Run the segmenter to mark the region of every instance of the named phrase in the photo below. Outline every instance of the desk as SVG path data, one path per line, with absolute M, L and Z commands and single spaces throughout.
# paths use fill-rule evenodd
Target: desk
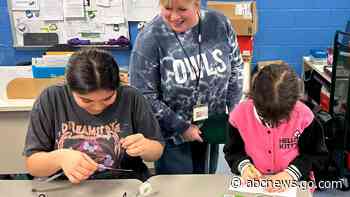
M 134 179 L 123 179 L 121 180 L 92 180 L 86 181 L 80 184 L 74 185 L 67 181 L 55 181 L 47 183 L 40 183 L 37 181 L 30 181 L 8 180 L 0 180 L 0 186 L 1 196 L 12 197 L 122 197 L 125 191 L 127 193 L 127 197 L 135 197 L 139 187 L 142 182 L 138 180 Z M 33 187 L 40 189 L 44 189 L 47 191 L 36 192 L 32 192 Z M 39 194 L 46 194 L 42 195 Z
M 223 197 L 224 194 L 233 194 L 233 192 L 228 190 L 231 179 L 231 176 L 223 175 L 160 175 L 152 177 L 148 180 L 151 184 L 153 189 L 154 194 L 149 197 Z M 312 196 L 309 191 L 298 191 L 297 197 L 307 197 Z M 248 197 L 250 196 L 245 194 L 244 197 Z M 252 197 L 255 195 L 251 195 Z
M 0 191 L 6 194 L 6 197 L 39 197 L 39 193 L 44 193 L 48 197 L 63 197 L 67 196 L 78 197 L 122 197 L 123 193 L 127 191 L 127 197 L 135 197 L 141 183 L 139 180 L 131 179 L 124 179 L 120 180 L 89 180 L 77 185 L 70 184 L 68 181 L 53 181 L 49 183 L 40 183 L 37 181 L 18 181 L 14 180 L 0 181 Z M 223 175 L 160 175 L 149 178 L 149 182 L 151 183 L 153 189 L 149 197 L 221 197 L 225 194 L 233 194 L 233 192 L 228 190 L 231 177 Z M 310 192 L 306 191 L 300 192 L 296 195 L 299 197 L 307 197 L 312 196 Z M 33 187 L 40 189 L 44 189 L 47 191 L 36 192 L 34 193 L 31 191 Z M 249 195 L 245 195 L 244 196 L 249 197 Z
M 328 82 L 331 83 L 331 76 L 324 72 L 324 66 L 327 66 L 324 64 L 316 64 L 312 62 L 309 56 L 305 56 L 304 58 L 303 56 L 303 62 L 304 72 L 311 71 L 315 71 L 317 73 L 324 79 Z
M 303 63 L 304 71 L 303 76 L 305 84 L 305 89 L 306 93 L 308 96 L 308 100 L 314 102 L 315 106 L 320 107 L 325 111 L 329 111 L 330 95 L 329 96 L 331 81 L 331 76 L 324 71 L 324 67 L 328 65 L 324 64 L 317 64 L 312 62 L 310 57 L 306 56 L 308 57 L 303 57 Z
M 30 111 L 0 111 L 0 130 L 1 134 L 0 141 L 1 146 L 0 151 L 0 156 L 1 160 L 0 167 L 0 174 L 7 174 L 26 173 L 24 159 L 22 153 L 24 145 L 24 141 L 27 129 L 28 120 Z
M 310 57 L 303 57 L 304 74 L 304 78 L 306 90 L 309 98 L 319 104 L 323 110 L 328 111 L 330 110 L 330 94 L 332 81 L 331 76 L 324 71 L 324 66 L 327 65 L 317 64 L 313 63 L 310 59 Z M 333 111 L 336 112 L 345 113 L 345 109 L 348 89 L 348 77 L 342 76 L 338 74 L 337 75 L 334 86 L 334 103 L 332 107 Z M 305 77 L 308 72 L 309 76 Z
M 6 87 L 8 83 L 13 79 L 19 77 L 32 77 L 31 67 L 27 66 L 0 66 L 0 130 L 1 134 L 0 141 L 1 148 L 0 149 L 0 156 L 1 160 L 0 167 L 0 174 L 9 174 L 24 173 L 26 172 L 25 168 L 24 159 L 22 155 L 22 151 L 23 149 L 25 136 L 27 129 L 29 114 L 32 108 L 34 100 L 30 99 L 31 100 L 11 100 L 7 99 L 6 92 Z

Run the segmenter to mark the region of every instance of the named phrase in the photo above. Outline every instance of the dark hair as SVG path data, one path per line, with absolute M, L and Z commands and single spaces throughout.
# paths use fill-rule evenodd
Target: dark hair
M 293 109 L 296 103 L 300 96 L 299 91 L 300 90 L 298 78 L 296 74 L 288 64 L 284 63 L 280 64 L 271 64 L 261 69 L 254 77 L 251 89 L 250 96 L 253 99 L 254 105 L 258 114 L 264 121 L 268 123 L 273 127 L 277 127 L 282 120 L 289 120 L 290 113 Z
M 85 94 L 93 91 L 101 89 L 110 90 L 115 90 L 119 87 L 120 83 L 119 72 L 119 68 L 117 63 L 114 59 L 112 55 L 106 51 L 100 49 L 93 48 L 89 49 L 84 49 L 76 52 L 70 57 L 66 73 L 66 80 L 69 87 L 72 91 L 75 91 L 81 94 Z

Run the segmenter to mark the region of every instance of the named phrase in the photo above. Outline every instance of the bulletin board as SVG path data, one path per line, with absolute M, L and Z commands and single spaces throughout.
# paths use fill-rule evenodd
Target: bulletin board
M 122 36 L 129 39 L 129 34 L 128 21 L 149 21 L 157 14 L 158 8 L 159 0 L 8 0 L 8 6 L 11 23 L 14 47 L 18 48 L 33 47 L 46 47 L 55 44 L 67 44 L 67 41 L 74 39 L 84 40 L 88 40 L 90 45 L 99 45 L 104 46 L 109 40 L 113 39 L 117 40 Z

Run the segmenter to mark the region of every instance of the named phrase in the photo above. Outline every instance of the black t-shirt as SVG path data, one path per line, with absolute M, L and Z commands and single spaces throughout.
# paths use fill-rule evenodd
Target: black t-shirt
M 30 122 L 25 142 L 24 155 L 28 157 L 34 153 L 43 151 L 48 152 L 62 148 L 70 148 L 84 152 L 98 163 L 109 167 L 120 168 L 133 169 L 134 173 L 127 173 L 123 176 L 119 174 L 118 177 L 135 178 L 143 179 L 147 178 L 148 170 L 140 157 L 132 157 L 128 155 L 119 143 L 121 138 L 136 133 L 142 133 L 146 138 L 156 140 L 163 144 L 163 139 L 160 132 L 158 122 L 152 113 L 150 106 L 141 94 L 134 88 L 127 86 L 122 86 L 117 89 L 117 97 L 114 103 L 108 107 L 101 113 L 97 115 L 90 114 L 76 103 L 70 90 L 67 85 L 55 85 L 44 90 L 33 106 L 30 118 Z

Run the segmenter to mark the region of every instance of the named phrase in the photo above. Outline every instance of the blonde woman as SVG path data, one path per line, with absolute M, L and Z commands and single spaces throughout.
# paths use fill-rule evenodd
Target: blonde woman
M 242 82 L 241 76 L 243 64 L 237 43 L 236 36 L 228 19 L 223 15 L 217 12 L 208 10 L 200 10 L 200 0 L 160 0 L 160 14 L 153 19 L 138 35 L 131 57 L 129 71 L 131 84 L 143 92 L 152 105 L 152 109 L 159 121 L 162 133 L 166 140 L 166 145 L 163 156 L 155 164 L 157 173 L 164 174 L 205 173 L 204 169 L 208 144 L 204 140 L 200 126 L 202 121 L 211 116 L 225 113 L 227 109 L 231 109 L 239 100 L 241 96 Z M 215 172 L 217 160 L 218 146 L 214 144 L 211 148 L 211 163 L 210 172 Z

